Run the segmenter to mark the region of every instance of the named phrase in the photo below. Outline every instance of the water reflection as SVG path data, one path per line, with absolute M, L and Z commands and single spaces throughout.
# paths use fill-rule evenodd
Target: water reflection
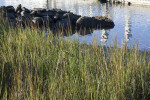
M 125 33 L 124 31 L 125 38 L 125 42 L 127 42 L 131 39 L 129 38 L 132 38 L 131 29 L 131 19 L 130 12 L 127 8 L 126 10 L 125 21 Z
M 109 33 L 108 35 L 108 30 L 102 30 L 102 36 L 101 34 L 102 39 L 100 40 L 102 43 L 106 43 L 108 39 Z
M 78 35 L 81 40 L 84 40 L 84 37 L 86 41 L 84 42 L 88 43 L 92 40 L 93 37 L 97 37 L 97 40 L 103 42 L 101 41 L 105 41 L 105 43 L 110 43 L 113 39 L 114 35 L 118 34 L 117 35 L 118 44 L 121 45 L 122 43 L 122 41 L 127 42 L 133 46 L 134 40 L 139 43 L 140 50 L 141 49 L 150 49 L 146 47 L 150 47 L 150 33 L 149 35 L 150 29 L 149 30 L 150 24 L 150 20 L 149 22 L 150 16 L 150 7 L 139 6 L 131 5 L 132 6 L 116 5 L 110 4 L 108 3 L 102 4 L 96 0 L 0 0 L 0 6 L 5 5 L 12 5 L 16 7 L 20 2 L 23 6 L 24 6 L 31 9 L 34 8 L 49 8 L 47 9 L 56 8 L 61 8 L 59 9 L 70 11 L 76 14 L 78 14 L 84 16 L 90 16 L 88 17 L 95 16 L 105 16 L 110 18 L 114 21 L 115 25 L 115 26 L 113 29 L 109 30 L 94 30 L 94 35 L 92 34 L 93 32 L 93 30 L 89 30 L 83 32 L 87 34 L 82 35 Z M 72 35 L 73 38 L 76 35 Z M 76 34 L 79 33 L 77 30 Z

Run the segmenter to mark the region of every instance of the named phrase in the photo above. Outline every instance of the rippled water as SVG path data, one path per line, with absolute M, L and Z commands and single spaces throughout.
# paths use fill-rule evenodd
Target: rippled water
M 104 44 L 106 45 L 110 44 L 115 37 L 117 38 L 119 46 L 120 45 L 126 42 L 130 45 L 132 45 L 135 43 L 133 42 L 139 43 L 140 50 L 141 49 L 146 49 L 150 50 L 150 6 L 141 6 L 137 5 L 125 6 L 120 5 L 102 4 L 95 0 L 0 0 L 0 6 L 5 5 L 12 5 L 16 7 L 19 4 L 21 4 L 26 7 L 31 9 L 34 8 L 49 8 L 47 9 L 56 8 L 60 8 L 64 10 L 70 11 L 83 16 L 106 16 L 110 18 L 114 21 L 115 25 L 116 26 L 112 29 L 108 30 L 94 30 L 93 32 L 83 36 L 82 35 L 78 35 L 77 33 L 72 35 L 73 38 L 78 37 L 80 41 L 81 42 L 85 41 L 86 43 L 90 44 L 93 39 L 93 38 L 97 40 L 98 44 L 106 43 Z

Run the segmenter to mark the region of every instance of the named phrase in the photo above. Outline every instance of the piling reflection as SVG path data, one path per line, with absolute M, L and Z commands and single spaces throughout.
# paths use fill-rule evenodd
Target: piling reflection
M 130 12 L 127 8 L 126 10 L 125 21 L 125 33 L 124 31 L 125 38 L 125 42 L 127 42 L 131 39 L 129 38 L 132 38 L 131 29 L 131 21 Z
M 108 39 L 109 33 L 108 35 L 108 30 L 104 30 L 103 28 L 102 32 L 101 39 L 100 41 L 103 43 L 106 43 Z

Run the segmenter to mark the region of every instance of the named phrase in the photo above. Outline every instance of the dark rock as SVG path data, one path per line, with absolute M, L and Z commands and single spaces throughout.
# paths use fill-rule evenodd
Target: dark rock
M 50 26 L 53 24 L 53 20 L 48 16 L 44 16 L 43 18 L 43 22 L 46 27 L 47 25 Z
M 41 13 L 46 12 L 46 9 L 40 8 L 35 8 L 32 10 L 36 11 L 40 11 Z
M 77 28 L 93 28 L 93 26 L 94 18 L 83 16 L 85 17 L 80 17 L 76 22 Z
M 62 9 L 56 9 L 56 12 L 60 14 L 64 14 L 68 12 L 65 11 L 60 10 Z
M 114 25 L 113 21 L 105 17 L 96 16 L 94 17 L 81 17 L 77 20 L 76 25 L 77 23 L 77 28 L 98 28 L 102 29 L 113 28 L 114 26 Z
M 7 18 L 9 22 L 13 23 L 14 26 L 15 24 L 24 26 L 26 25 L 30 25 L 30 21 L 31 22 L 38 26 L 42 26 L 46 27 L 48 26 L 53 28 L 53 30 L 57 29 L 64 30 L 69 29 L 69 28 L 74 30 L 75 28 L 75 26 L 77 26 L 77 30 L 81 28 L 83 29 L 85 28 L 92 29 L 98 29 L 96 28 L 102 29 L 113 28 L 114 26 L 114 24 L 112 20 L 105 17 L 98 16 L 92 17 L 82 17 L 79 15 L 74 14 L 70 12 L 64 11 L 63 11 L 60 9 L 54 9 L 48 10 L 41 8 L 36 8 L 32 10 L 30 10 L 24 7 L 22 8 L 21 4 L 17 6 L 16 11 L 13 6 L 1 6 L 0 9 L 0 13 L 3 17 Z
M 12 6 L 7 6 L 6 8 L 7 12 L 11 12 L 15 13 L 15 8 Z
M 44 16 L 43 19 L 43 21 L 48 22 L 52 22 L 53 20 L 48 16 Z
M 47 16 L 52 17 L 56 15 L 52 12 L 43 12 L 45 13 L 40 13 L 41 16 Z
M 20 4 L 19 4 L 16 9 L 15 12 L 18 13 L 18 12 L 21 13 L 22 9 L 22 5 Z
M 17 11 L 16 13 L 20 15 L 21 13 L 21 11 Z
M 9 13 L 3 12 L 1 13 L 3 17 L 10 19 L 15 19 L 15 13 Z
M 7 17 L 11 19 L 15 19 L 15 13 L 7 13 Z
M 14 19 L 9 19 L 10 26 L 11 24 L 14 28 L 16 25 L 17 21 Z
M 1 6 L 0 9 L 0 13 L 6 12 L 6 7 L 5 6 Z
M 37 16 L 39 17 L 43 17 L 42 12 L 39 10 L 37 10 Z
M 17 20 L 16 26 L 17 25 L 24 27 L 25 27 L 26 24 L 25 23 L 23 20 Z
M 81 16 L 80 15 L 76 15 L 72 13 L 65 13 L 63 16 L 63 20 L 64 18 L 68 18 L 74 23 L 72 24 L 76 24 L 76 22 Z
M 92 18 L 96 18 L 95 19 L 93 23 L 97 29 L 98 26 L 98 28 L 107 29 L 113 28 L 115 26 L 113 21 L 110 19 L 106 17 L 98 16 L 96 16 Z
M 22 11 L 25 11 L 26 13 L 30 13 L 30 10 L 24 7 L 23 6 Z
M 32 21 L 35 25 L 41 26 L 43 23 L 43 21 L 41 17 L 34 17 Z
M 70 23 L 70 19 L 66 18 L 67 19 L 63 19 L 56 22 L 55 27 L 61 29 L 73 28 L 73 25 L 71 21 Z
M 55 22 L 61 19 L 61 15 L 57 14 L 53 17 L 53 18 Z
M 24 25 L 29 23 L 27 19 L 25 17 L 21 16 L 20 16 L 16 18 L 17 24 L 17 25 L 21 25 L 26 26 Z
M 35 11 L 33 10 L 30 14 L 32 15 L 30 16 L 37 17 L 38 16 L 37 11 Z
M 62 15 L 66 13 L 67 13 L 67 11 L 63 11 L 60 9 L 53 9 L 49 10 L 55 13 L 62 14 Z
M 22 16 L 19 16 L 15 19 L 17 20 L 21 20 L 25 21 L 26 19 L 26 18 Z
M 30 13 L 24 12 L 26 11 L 22 11 L 21 13 L 21 17 L 22 16 L 26 18 L 31 18 L 31 17 Z

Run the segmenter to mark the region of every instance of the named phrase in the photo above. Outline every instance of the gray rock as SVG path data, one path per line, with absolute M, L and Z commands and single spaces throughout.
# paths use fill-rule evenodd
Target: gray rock
M 24 27 L 25 27 L 25 22 L 22 20 L 17 20 L 16 26 L 17 25 Z
M 24 11 L 21 12 L 21 16 L 22 16 L 29 19 L 30 17 L 31 19 L 31 17 L 30 13 L 28 13 Z
M 55 13 L 62 14 L 62 15 L 68 12 L 66 11 L 64 11 L 60 9 L 51 9 L 50 11 Z
M 30 16 L 37 17 L 38 16 L 37 11 L 35 11 L 33 10 L 30 14 L 32 15 Z
M 9 13 L 3 12 L 1 13 L 3 17 L 10 19 L 15 19 L 15 13 Z
M 22 11 L 25 11 L 26 13 L 30 13 L 30 10 L 24 7 L 23 6 Z
M 65 19 L 63 19 L 56 22 L 55 27 L 60 29 L 64 29 L 71 28 L 73 27 L 72 21 L 71 23 L 70 20 L 67 18 Z
M 39 17 L 43 17 L 42 12 L 39 10 L 37 10 L 37 16 Z
M 44 16 L 43 19 L 44 22 L 53 22 L 53 20 L 48 16 Z
M 55 22 L 61 19 L 61 16 L 59 14 L 55 14 L 57 15 L 53 16 L 53 18 Z
M 43 19 L 43 23 L 46 27 L 48 25 L 49 26 L 53 25 L 53 20 L 48 16 L 44 16 Z
M 46 16 L 53 17 L 55 14 L 52 12 L 45 12 L 40 14 L 42 15 L 40 16 Z
M 97 16 L 93 17 L 80 17 L 76 22 L 77 28 L 98 28 L 102 29 L 113 28 L 114 26 L 114 25 L 113 21 L 105 17 Z
M 103 29 L 109 29 L 114 27 L 115 26 L 114 22 L 110 19 L 106 17 L 98 16 L 94 16 L 93 18 L 95 19 L 93 23 L 95 26 L 96 27 Z
M 41 26 L 43 23 L 43 21 L 41 17 L 34 17 L 32 21 L 35 25 Z
M 9 19 L 10 26 L 11 24 L 14 28 L 16 25 L 17 21 L 14 19 Z
M 15 8 L 12 6 L 7 6 L 6 8 L 7 12 L 10 12 L 13 13 L 11 12 L 15 13 Z
M 16 18 L 17 24 L 17 25 L 21 25 L 25 26 L 25 24 L 28 24 L 28 20 L 24 17 L 23 16 L 19 16 Z
M 15 13 L 7 13 L 7 17 L 11 19 L 15 19 Z
M 17 13 L 22 11 L 22 6 L 23 5 L 19 4 L 16 9 L 15 12 Z
M 36 11 L 40 11 L 41 13 L 46 12 L 46 9 L 40 8 L 35 8 L 32 10 Z
M 6 12 L 6 7 L 5 6 L 1 6 L 0 9 L 0 13 L 5 12 Z
M 21 13 L 21 11 L 17 11 L 16 13 L 20 15 Z
M 63 20 L 64 18 L 68 18 L 74 23 L 72 24 L 76 24 L 76 22 L 81 16 L 80 15 L 76 15 L 72 13 L 65 13 L 63 16 Z
M 80 17 L 76 22 L 77 28 L 93 28 L 93 26 L 94 18 L 88 17 L 83 16 L 85 17 Z

